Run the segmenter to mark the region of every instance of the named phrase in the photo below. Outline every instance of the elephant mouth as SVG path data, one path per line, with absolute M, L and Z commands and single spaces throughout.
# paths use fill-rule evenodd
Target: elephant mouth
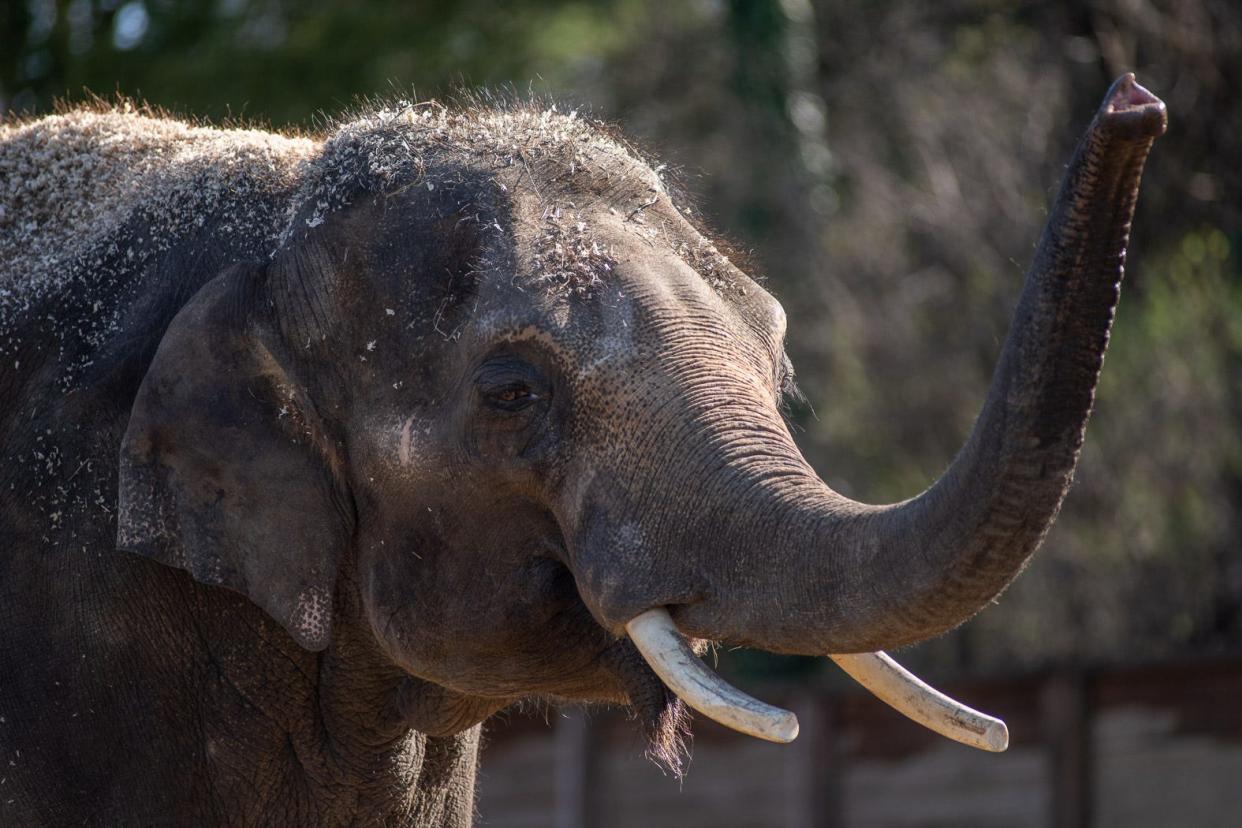
M 798 720 L 792 712 L 760 702 L 730 685 L 700 660 L 710 642 L 682 634 L 668 609 L 657 608 L 639 614 L 626 625 L 626 636 L 609 644 L 597 658 L 597 664 L 620 691 L 613 700 L 627 705 L 648 740 L 648 757 L 678 777 L 689 754 L 690 708 L 726 727 L 751 736 L 780 743 L 790 742 L 798 735 Z M 947 738 L 985 751 L 1000 752 L 1008 748 L 1009 736 L 1005 723 L 971 708 L 929 686 L 882 652 L 828 655 L 835 663 L 876 697 L 914 721 Z M 589 613 L 581 600 L 575 602 L 583 614 Z
M 549 541 L 541 550 L 531 571 L 547 588 L 561 608 L 551 629 L 554 639 L 587 642 L 593 654 L 581 672 L 575 671 L 572 677 L 560 675 L 554 687 L 543 687 L 544 698 L 554 704 L 605 703 L 623 706 L 648 741 L 647 756 L 679 779 L 689 754 L 690 721 L 689 708 L 652 668 L 629 637 L 617 638 L 594 619 L 575 583 L 571 570 L 563 563 L 568 556 L 564 547 Z M 692 640 L 687 644 L 700 653 L 707 648 L 707 642 Z

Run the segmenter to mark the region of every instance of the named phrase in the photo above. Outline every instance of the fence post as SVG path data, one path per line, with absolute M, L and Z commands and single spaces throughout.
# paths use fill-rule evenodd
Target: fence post
M 1091 821 L 1091 766 L 1089 702 L 1085 677 L 1078 673 L 1054 673 L 1045 682 L 1040 693 L 1040 713 L 1050 769 L 1051 794 L 1050 824 L 1056 828 L 1087 828 Z
M 591 808 L 590 786 L 593 774 L 590 725 L 587 716 L 582 710 L 571 709 L 560 712 L 556 721 L 554 737 L 554 777 L 555 805 L 554 824 L 556 828 L 585 828 L 593 824 Z
M 840 824 L 840 762 L 838 752 L 836 712 L 832 697 L 820 691 L 803 694 L 792 706 L 799 719 L 800 731 L 798 739 L 790 746 L 787 756 L 788 802 L 786 822 L 789 828 L 832 828 Z

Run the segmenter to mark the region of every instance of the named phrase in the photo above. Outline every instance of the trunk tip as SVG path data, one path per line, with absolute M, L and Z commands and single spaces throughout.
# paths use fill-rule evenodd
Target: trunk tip
M 1126 73 L 1117 79 L 1107 93 L 1099 115 L 1100 120 L 1136 138 L 1153 138 L 1163 134 L 1167 126 L 1167 113 L 1165 103 L 1137 82 L 1133 73 Z

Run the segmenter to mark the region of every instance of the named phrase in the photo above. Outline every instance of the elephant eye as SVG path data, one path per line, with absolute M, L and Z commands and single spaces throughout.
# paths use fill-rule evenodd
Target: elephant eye
M 537 401 L 541 397 L 526 385 L 513 385 L 495 391 L 487 395 L 490 403 L 494 406 L 503 410 L 514 411 L 520 410 Z
M 483 402 L 489 407 L 502 411 L 513 412 L 522 410 L 547 397 L 546 385 L 535 367 L 526 362 L 515 358 L 500 358 L 489 362 L 482 366 L 476 376 L 476 384 Z
M 522 387 L 516 388 L 508 388 L 503 390 L 496 394 L 496 399 L 503 402 L 513 402 L 531 396 L 529 389 Z

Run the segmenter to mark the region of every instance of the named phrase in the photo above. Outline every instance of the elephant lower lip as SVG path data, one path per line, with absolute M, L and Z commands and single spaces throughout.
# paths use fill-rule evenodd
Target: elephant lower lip
M 622 639 L 601 654 L 601 665 L 617 681 L 634 716 L 648 740 L 648 756 L 675 776 L 680 776 L 684 762 L 688 755 L 689 715 L 684 703 L 671 692 L 651 669 L 628 639 Z

